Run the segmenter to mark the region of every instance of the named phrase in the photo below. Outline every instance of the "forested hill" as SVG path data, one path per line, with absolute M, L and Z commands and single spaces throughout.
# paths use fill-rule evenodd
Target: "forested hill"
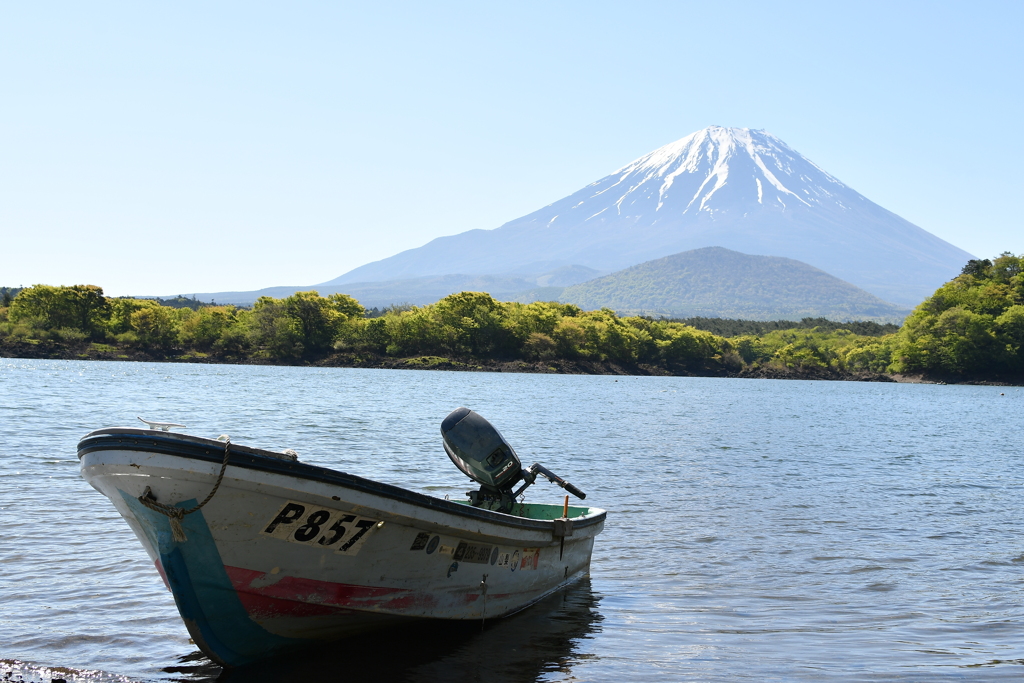
M 677 317 L 701 316 L 758 320 L 799 319 L 806 317 L 824 317 L 836 320 L 874 320 L 886 322 L 900 322 L 909 312 L 818 269 L 796 260 L 769 256 L 753 256 L 718 247 L 710 247 L 681 253 L 640 264 L 600 278 L 566 288 L 559 297 L 561 301 L 577 305 L 584 309 L 610 308 L 618 312 Z
M 552 302 L 500 302 L 483 292 L 461 292 L 424 307 L 400 306 L 370 313 L 349 295 L 300 292 L 281 300 L 262 296 L 251 309 L 209 305 L 189 299 L 163 301 L 107 298 L 99 286 L 31 286 L 8 302 L 0 299 L 0 357 L 306 364 L 369 367 L 484 369 L 507 371 L 664 374 L 782 378 L 881 379 L 914 378 L 947 381 L 1024 382 L 1024 258 L 1005 253 L 992 260 L 971 260 L 961 273 L 917 307 L 898 331 L 884 325 L 806 319 L 798 323 L 692 319 L 684 321 L 620 316 L 607 309 L 585 311 L 572 304 Z

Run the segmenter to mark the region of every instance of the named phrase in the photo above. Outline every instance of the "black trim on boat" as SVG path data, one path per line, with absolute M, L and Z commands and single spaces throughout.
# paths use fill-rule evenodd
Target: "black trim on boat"
M 374 481 L 339 471 L 287 459 L 280 453 L 231 444 L 229 464 L 233 466 L 291 476 L 345 487 L 390 498 L 415 505 L 508 526 L 549 531 L 553 528 L 554 521 L 529 519 L 483 509 L 429 496 L 392 485 Z M 78 459 L 91 452 L 103 450 L 124 450 L 150 452 L 221 463 L 224 456 L 224 442 L 187 435 L 132 428 L 109 428 L 91 432 L 79 441 Z M 572 521 L 575 528 L 583 528 L 605 520 L 606 513 L 602 512 L 594 517 Z

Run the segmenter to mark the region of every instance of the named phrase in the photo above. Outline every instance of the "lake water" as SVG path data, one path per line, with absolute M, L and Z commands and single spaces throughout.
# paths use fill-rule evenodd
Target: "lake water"
M 1024 392 L 1017 388 L 692 378 L 576 376 L 0 359 L 0 679 L 51 680 L 309 681 L 372 678 L 379 681 L 907 681 L 1024 679 Z M 588 503 L 608 509 L 607 525 L 595 546 L 591 579 L 511 619 L 471 627 L 415 629 L 341 644 L 317 657 L 277 661 L 248 672 L 222 672 L 197 653 L 156 571 L 121 517 L 78 475 L 77 440 L 93 428 L 137 424 L 136 416 L 185 423 L 189 433 L 213 437 L 227 432 L 236 443 L 276 449 L 295 448 L 303 460 L 440 496 L 462 496 L 470 487 L 441 449 L 439 421 L 460 404 L 473 408 L 496 424 L 527 464 L 538 460 L 588 492 Z M 527 500 L 557 503 L 562 490 L 538 482 Z

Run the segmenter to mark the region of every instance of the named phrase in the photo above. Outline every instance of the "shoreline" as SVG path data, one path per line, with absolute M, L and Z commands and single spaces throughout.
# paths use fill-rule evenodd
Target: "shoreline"
M 956 384 L 990 386 L 1024 386 L 1024 377 L 1004 379 L 977 377 L 934 376 L 863 372 L 846 372 L 831 368 L 809 367 L 787 367 L 779 365 L 750 366 L 734 369 L 724 367 L 670 368 L 646 364 L 628 364 L 611 361 L 557 359 L 543 360 L 455 358 L 427 355 L 398 358 L 366 352 L 334 352 L 287 360 L 274 360 L 188 352 L 127 349 L 104 344 L 98 345 L 87 343 L 71 344 L 49 340 L 36 342 L 4 340 L 0 340 L 0 358 L 21 359 L 154 362 L 302 367 L 324 367 L 384 369 L 440 370 L 474 372 L 581 375 L 703 377 L 903 383 L 908 384 Z

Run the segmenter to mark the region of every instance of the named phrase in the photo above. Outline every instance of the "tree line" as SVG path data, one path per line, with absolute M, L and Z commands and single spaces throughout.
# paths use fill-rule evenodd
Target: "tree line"
M 898 332 L 901 326 L 893 323 L 880 323 L 873 321 L 834 321 L 821 317 L 814 318 L 806 317 L 798 321 L 784 320 L 762 321 L 722 318 L 693 317 L 684 319 L 670 318 L 673 322 L 678 322 L 725 337 L 732 337 L 744 335 L 762 335 L 770 332 L 795 329 L 817 329 L 824 331 L 848 330 L 858 335 L 878 337 Z
M 920 373 L 950 376 L 996 378 L 1024 373 L 1024 278 L 1021 258 L 1005 253 L 993 260 L 970 261 L 960 274 L 914 310 L 901 328 L 811 319 L 792 324 L 696 319 L 681 321 L 617 315 L 609 309 L 584 311 L 573 304 L 501 302 L 481 292 L 459 292 L 427 306 L 397 306 L 368 312 L 354 298 L 340 293 L 324 297 L 311 290 L 280 299 L 263 296 L 249 309 L 192 302 L 105 297 L 100 287 L 35 285 L 21 290 L 0 309 L 0 342 L 91 344 L 179 357 L 210 356 L 228 361 L 302 362 L 333 355 L 404 358 L 439 356 L 450 359 L 523 360 L 537 362 L 560 360 L 611 362 L 631 366 L 652 366 L 672 372 L 703 374 L 734 374 L 766 369 L 845 373 Z M 699 326 L 711 327 L 727 334 L 716 334 Z

